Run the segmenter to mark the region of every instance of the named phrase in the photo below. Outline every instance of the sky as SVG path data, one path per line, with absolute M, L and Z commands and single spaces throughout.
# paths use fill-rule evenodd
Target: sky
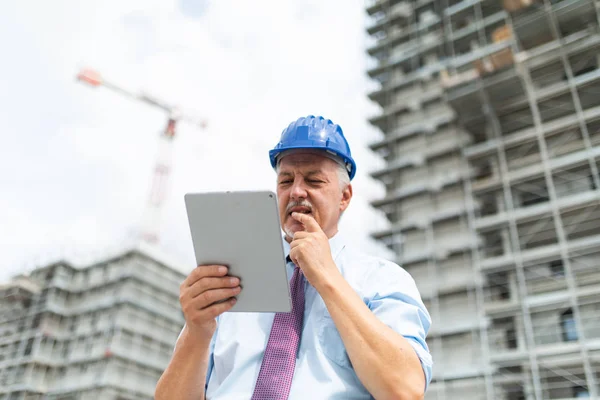
M 160 110 L 102 88 L 93 88 L 77 82 L 75 76 L 82 67 L 94 67 L 108 80 L 133 91 L 142 91 L 177 105 L 186 113 L 208 121 L 206 130 L 182 122 L 174 144 L 171 183 L 162 216 L 160 250 L 179 262 L 184 271 L 195 266 L 183 196 L 189 192 L 275 189 L 275 176 L 268 161 L 268 150 L 275 145 L 283 128 L 302 115 L 323 115 L 342 126 L 358 166 L 352 203 L 339 226 L 349 244 L 376 255 L 391 257 L 384 247 L 370 239 L 369 233 L 386 226 L 385 218 L 368 203 L 383 196 L 385 189 L 368 175 L 384 164 L 367 146 L 382 135 L 366 121 L 379 110 L 366 96 L 374 84 L 366 75 L 366 17 L 364 0 L 258 0 L 250 2 L 239 0 L 110 0 L 101 2 L 20 0 L 0 3 L 0 48 L 4 51 L 0 68 L 0 191 L 0 281 L 61 257 L 82 263 L 134 242 L 147 201 L 160 134 L 167 116 Z

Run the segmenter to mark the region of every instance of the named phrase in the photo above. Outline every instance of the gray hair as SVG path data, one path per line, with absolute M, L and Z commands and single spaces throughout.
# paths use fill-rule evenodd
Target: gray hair
M 338 168 L 337 167 L 338 174 L 338 178 L 340 186 L 340 189 L 343 190 L 348 186 L 350 185 L 350 178 L 349 173 L 345 166 L 341 163 L 337 162 Z

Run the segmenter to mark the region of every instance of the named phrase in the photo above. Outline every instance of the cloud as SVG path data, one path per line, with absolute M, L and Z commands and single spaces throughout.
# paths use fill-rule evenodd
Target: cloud
M 183 263 L 193 262 L 182 194 L 193 191 L 235 189 L 273 189 L 274 176 L 267 159 L 267 150 L 276 143 L 279 133 L 291 121 L 303 115 L 322 114 L 342 125 L 358 164 L 353 203 L 341 224 L 350 242 L 369 251 L 390 255 L 368 238 L 369 229 L 386 225 L 381 215 L 371 209 L 367 202 L 384 194 L 381 186 L 369 178 L 367 173 L 383 163 L 365 147 L 379 135 L 365 121 L 375 107 L 366 99 L 363 11 L 362 1 L 264 1 L 246 2 L 227 0 L 204 2 L 198 8 L 188 0 L 80 2 L 64 1 L 50 2 L 6 2 L 0 5 L 0 45 L 11 55 L 0 66 L 4 89 L 0 97 L 0 117 L 3 121 L 3 156 L 0 162 L 0 183 L 3 193 L 0 214 L 0 238 L 6 250 L 0 268 L 0 280 L 58 246 L 93 253 L 133 231 L 142 216 L 151 179 L 158 138 L 167 118 L 160 110 L 116 94 L 104 88 L 91 88 L 75 82 L 74 75 L 85 64 L 97 68 L 104 76 L 134 92 L 143 89 L 149 94 L 179 104 L 186 113 L 209 121 L 205 132 L 182 122 L 173 149 L 172 191 L 165 206 L 162 239 L 163 249 L 181 258 Z

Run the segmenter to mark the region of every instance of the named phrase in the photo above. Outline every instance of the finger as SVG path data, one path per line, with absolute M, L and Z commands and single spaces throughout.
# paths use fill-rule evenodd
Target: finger
M 296 231 L 293 236 L 292 241 L 296 241 L 301 240 L 310 236 L 311 236 L 311 234 L 310 232 L 302 231 Z
M 322 231 L 321 228 L 315 219 L 311 216 L 310 215 L 296 212 L 293 212 L 291 215 L 294 219 L 304 224 L 308 232 L 317 232 Z
M 239 286 L 240 282 L 239 278 L 235 277 L 205 277 L 201 279 L 196 282 L 186 290 L 185 296 L 192 298 L 196 297 L 202 293 L 207 290 L 213 289 L 230 288 L 234 287 Z
M 189 306 L 196 310 L 203 309 L 210 306 L 214 303 L 236 296 L 241 292 L 241 288 L 242 287 L 238 286 L 233 288 L 215 289 L 205 291 L 194 298 L 189 304 Z
M 297 257 L 297 253 L 296 250 L 292 248 L 290 251 L 290 255 L 289 253 L 290 258 L 295 265 L 299 265 L 299 261 Z
M 236 298 L 232 298 L 220 303 L 214 304 L 200 311 L 200 313 L 205 320 L 213 319 L 222 314 L 228 311 L 236 304 L 237 300 Z
M 197 281 L 205 277 L 212 276 L 218 277 L 226 275 L 228 271 L 228 267 L 221 265 L 200 265 L 193 270 L 184 281 L 181 286 L 184 287 L 188 287 L 192 285 Z
M 302 240 L 308 238 L 304 238 L 302 239 L 297 239 L 293 240 L 290 244 L 290 248 L 291 250 L 299 248 L 301 246 L 305 245 L 307 242 L 307 240 Z

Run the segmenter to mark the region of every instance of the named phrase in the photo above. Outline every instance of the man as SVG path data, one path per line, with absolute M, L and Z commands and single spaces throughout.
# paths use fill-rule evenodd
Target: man
M 239 279 L 228 277 L 224 266 L 201 266 L 193 271 L 181 285 L 180 299 L 186 322 L 169 365 L 157 385 L 156 399 L 254 399 L 421 399 L 431 378 L 432 361 L 425 340 L 431 321 L 412 278 L 396 264 L 355 252 L 346 246 L 338 231 L 339 219 L 350 203 L 353 192 L 350 182 L 357 169 L 340 127 L 321 117 L 310 116 L 293 122 L 283 132 L 279 143 L 270 153 L 271 163 L 277 173 L 277 193 L 293 304 L 292 313 L 225 313 L 235 302 L 235 296 L 241 292 Z

